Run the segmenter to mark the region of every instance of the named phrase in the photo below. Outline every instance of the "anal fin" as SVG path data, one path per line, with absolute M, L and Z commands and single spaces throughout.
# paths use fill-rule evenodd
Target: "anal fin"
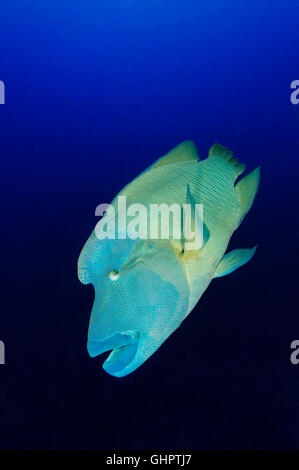
M 248 262 L 253 256 L 257 248 L 255 247 L 251 249 L 236 249 L 225 255 L 224 255 L 217 268 L 214 274 L 213 278 L 221 277 L 231 273 L 232 272 Z

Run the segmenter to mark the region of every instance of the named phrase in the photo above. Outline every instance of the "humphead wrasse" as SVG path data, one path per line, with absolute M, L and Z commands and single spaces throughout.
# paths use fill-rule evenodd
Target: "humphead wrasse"
M 94 284 L 95 298 L 89 325 L 87 349 L 91 357 L 112 350 L 102 367 L 111 375 L 121 377 L 131 373 L 148 359 L 182 322 L 195 306 L 213 278 L 223 276 L 230 273 L 250 260 L 256 249 L 238 249 L 225 254 L 230 238 L 252 206 L 259 185 L 260 169 L 256 168 L 242 179 L 236 180 L 245 171 L 245 166 L 237 161 L 228 150 L 217 144 L 212 146 L 206 159 L 200 160 L 193 142 L 185 141 L 157 161 L 123 189 L 110 204 L 116 208 L 118 196 L 126 196 L 127 205 L 138 203 L 147 208 L 152 204 L 179 204 L 203 204 L 203 230 L 202 243 L 199 249 L 185 250 L 186 240 L 168 239 L 132 238 L 98 239 L 95 228 L 82 250 L 78 263 L 78 275 L 81 282 Z

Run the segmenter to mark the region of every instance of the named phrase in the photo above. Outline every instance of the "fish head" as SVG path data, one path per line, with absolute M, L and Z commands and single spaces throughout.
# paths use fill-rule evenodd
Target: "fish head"
M 172 247 L 169 241 L 156 241 L 124 239 L 110 239 L 98 240 L 94 232 L 82 250 L 78 263 L 78 275 L 81 282 L 85 284 L 91 283 L 94 287 L 95 297 L 89 324 L 87 349 L 91 357 L 113 350 L 103 364 L 104 371 L 114 376 L 119 377 L 127 375 L 136 369 L 154 353 L 165 340 L 181 323 L 188 307 L 189 293 L 189 287 L 182 264 Z

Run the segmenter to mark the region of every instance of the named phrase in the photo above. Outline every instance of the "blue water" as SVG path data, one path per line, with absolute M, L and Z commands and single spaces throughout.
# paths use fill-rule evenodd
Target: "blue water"
M 299 106 L 290 102 L 290 82 L 299 78 L 298 59 L 299 35 L 299 8 L 296 0 L 225 0 L 64 0 L 47 2 L 11 0 L 0 4 L 0 78 L 6 85 L 6 104 L 0 107 L 1 207 L 1 299 L 0 338 L 6 346 L 6 366 L 0 365 L 0 448 L 81 448 L 116 449 L 171 448 L 226 449 L 295 448 L 298 443 L 298 366 L 290 364 L 290 344 L 299 334 L 296 308 L 298 265 L 296 255 L 299 128 Z M 229 148 L 250 169 L 262 165 L 261 185 L 255 204 L 230 243 L 231 248 L 259 246 L 253 261 L 231 275 L 214 281 L 190 316 L 149 361 L 131 375 L 119 380 L 101 370 L 102 357 L 90 359 L 86 350 L 86 337 L 93 296 L 92 287 L 78 283 L 76 271 L 77 256 L 96 222 L 94 211 L 98 203 L 107 202 L 127 183 L 151 163 L 184 139 L 194 139 L 203 158 L 215 141 Z

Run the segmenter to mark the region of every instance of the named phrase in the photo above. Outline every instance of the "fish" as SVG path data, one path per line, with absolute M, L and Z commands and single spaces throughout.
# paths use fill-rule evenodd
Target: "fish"
M 236 249 L 226 254 L 229 241 L 251 208 L 258 190 L 260 178 L 260 166 L 241 178 L 246 166 L 235 159 L 231 151 L 216 143 L 210 149 L 207 158 L 200 159 L 194 141 L 186 140 L 156 161 L 122 189 L 111 202 L 111 210 L 106 211 L 89 237 L 80 254 L 78 261 L 78 278 L 84 284 L 93 284 L 95 295 L 89 323 L 87 347 L 88 353 L 92 358 L 111 350 L 103 365 L 103 370 L 115 377 L 124 377 L 139 368 L 181 324 L 194 308 L 213 279 L 227 275 L 248 262 L 254 255 L 256 248 Z M 175 204 L 182 208 L 189 204 L 192 208 L 202 206 L 201 243 L 198 248 L 186 249 L 189 242 L 184 235 L 164 239 L 159 231 L 157 238 L 152 239 L 147 228 L 142 237 L 115 237 L 99 238 L 97 228 L 106 219 L 106 227 L 113 214 L 119 216 L 118 200 L 125 197 L 127 206 L 138 204 L 147 209 L 154 204 Z M 194 229 L 196 213 L 192 210 L 191 223 Z M 131 222 L 126 221 L 125 232 Z

